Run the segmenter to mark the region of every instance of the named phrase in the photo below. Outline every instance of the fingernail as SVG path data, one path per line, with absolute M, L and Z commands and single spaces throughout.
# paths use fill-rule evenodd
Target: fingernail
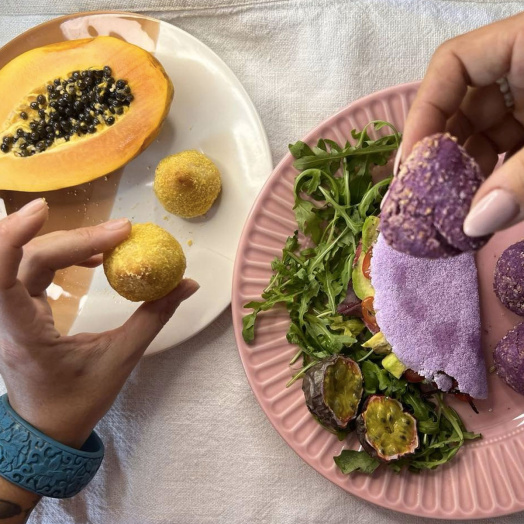
M 46 208 L 47 208 L 47 203 L 42 197 L 32 201 L 27 204 L 21 208 L 18 212 L 20 215 L 28 217 L 36 214 Z
M 181 295 L 181 299 L 184 300 L 188 298 L 194 294 L 200 287 L 200 285 L 195 281 L 191 279 L 187 279 L 185 280 L 184 281 L 185 288 L 183 291 Z
M 199 288 L 199 284 L 195 281 L 191 279 L 185 279 L 179 284 L 179 288 L 175 288 L 180 290 L 180 287 L 182 287 L 180 294 L 174 299 L 167 303 L 164 308 L 160 315 L 161 323 L 166 324 L 173 315 L 176 310 L 181 303 L 182 302 L 194 294 Z
M 519 205 L 512 194 L 508 191 L 503 189 L 495 189 L 483 198 L 471 209 L 464 222 L 463 229 L 466 235 L 473 237 L 478 237 L 493 233 L 510 225 L 512 221 L 519 213 L 520 209 Z
M 103 227 L 108 230 L 115 230 L 120 229 L 126 226 L 129 222 L 130 221 L 126 218 L 122 218 L 118 219 L 114 219 L 106 222 L 102 224 Z
M 400 145 L 397 151 L 397 153 L 395 157 L 393 169 L 393 176 L 395 176 L 399 173 L 398 172 L 400 166 L 402 150 L 402 145 Z

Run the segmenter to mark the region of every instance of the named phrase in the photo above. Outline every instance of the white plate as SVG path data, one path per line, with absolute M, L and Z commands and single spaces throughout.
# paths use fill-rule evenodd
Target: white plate
M 167 23 L 138 15 L 115 13 L 73 15 L 54 20 L 30 30 L 32 41 L 40 45 L 57 41 L 58 29 L 64 40 L 111 34 L 143 47 L 154 54 L 165 68 L 175 87 L 175 95 L 171 110 L 158 138 L 146 151 L 124 168 L 110 213 L 112 218 L 126 216 L 136 223 L 151 221 L 165 228 L 179 240 L 187 257 L 187 276 L 199 281 L 201 288 L 191 299 L 184 303 L 151 345 L 146 354 L 157 353 L 183 342 L 210 324 L 230 303 L 234 256 L 243 225 L 256 196 L 272 169 L 272 162 L 267 138 L 259 117 L 249 97 L 240 82 L 219 57 L 200 41 L 178 28 Z M 197 149 L 213 160 L 222 174 L 223 190 L 218 200 L 205 218 L 185 220 L 167 213 L 157 200 L 152 189 L 155 167 L 163 157 L 187 149 Z M 77 301 L 78 311 L 69 331 L 70 334 L 86 331 L 101 331 L 115 328 L 124 322 L 138 305 L 125 300 L 110 288 L 101 268 L 96 268 L 86 294 Z M 11 53 L 29 40 L 20 37 L 0 51 Z M 75 293 L 62 283 L 65 298 Z M 85 208 L 78 212 L 88 213 Z

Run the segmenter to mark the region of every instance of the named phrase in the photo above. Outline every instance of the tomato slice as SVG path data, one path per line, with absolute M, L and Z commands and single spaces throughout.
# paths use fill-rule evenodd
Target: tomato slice
M 422 382 L 426 379 L 425 378 L 414 371 L 410 369 L 406 369 L 404 373 L 404 377 L 408 382 L 413 383 L 418 383 Z
M 474 403 L 472 397 L 468 394 L 463 393 L 459 392 L 453 392 L 455 393 L 451 393 L 456 399 L 462 402 L 468 403 L 473 410 L 474 412 L 478 414 L 479 412 Z
M 364 276 L 369 279 L 371 278 L 371 269 L 372 247 L 370 247 L 366 253 L 365 253 L 362 266 L 362 271 Z
M 363 318 L 364 322 L 368 328 L 372 333 L 376 333 L 380 331 L 379 327 L 376 321 L 375 313 L 373 305 L 374 301 L 374 298 L 370 296 L 365 298 L 362 302 L 362 310 Z

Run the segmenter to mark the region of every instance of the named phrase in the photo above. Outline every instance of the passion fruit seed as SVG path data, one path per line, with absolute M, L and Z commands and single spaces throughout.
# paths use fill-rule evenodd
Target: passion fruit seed
M 359 420 L 359 437 L 363 445 L 370 446 L 381 460 L 395 460 L 414 451 L 418 446 L 418 439 L 414 417 L 403 410 L 402 404 L 391 398 L 379 396 L 373 396 L 369 400 Z
M 92 69 L 81 71 L 74 71 L 65 78 L 56 78 L 45 86 L 45 94 L 40 94 L 18 113 L 23 126 L 16 129 L 14 137 L 7 135 L 2 137 L 0 151 L 6 154 L 11 152 L 20 157 L 26 157 L 44 151 L 60 139 L 68 141 L 75 135 L 80 136 L 97 133 L 97 126 L 104 124 L 111 127 L 116 121 L 115 115 L 123 115 L 125 107 L 129 106 L 134 99 L 127 81 L 121 79 L 115 80 L 112 76 L 112 69 L 107 65 L 101 69 Z M 30 123 L 25 123 L 30 118 Z

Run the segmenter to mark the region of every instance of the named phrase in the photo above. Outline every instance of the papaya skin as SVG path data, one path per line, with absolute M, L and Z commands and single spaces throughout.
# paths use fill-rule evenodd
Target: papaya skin
M 127 112 L 118 118 L 113 126 L 100 126 L 95 134 L 75 137 L 68 142 L 62 140 L 43 152 L 27 157 L 0 153 L 0 189 L 30 192 L 49 191 L 82 184 L 110 173 L 123 166 L 143 151 L 157 136 L 170 108 L 174 92 L 172 83 L 158 60 L 145 50 L 116 38 L 103 36 L 94 38 L 61 42 L 31 50 L 15 58 L 0 70 L 0 138 L 10 128 L 18 117 L 19 108 L 27 104 L 27 98 L 45 92 L 47 84 L 58 78 L 67 77 L 72 71 L 99 68 L 108 65 L 112 68 L 114 78 L 124 78 L 131 87 L 134 99 Z

